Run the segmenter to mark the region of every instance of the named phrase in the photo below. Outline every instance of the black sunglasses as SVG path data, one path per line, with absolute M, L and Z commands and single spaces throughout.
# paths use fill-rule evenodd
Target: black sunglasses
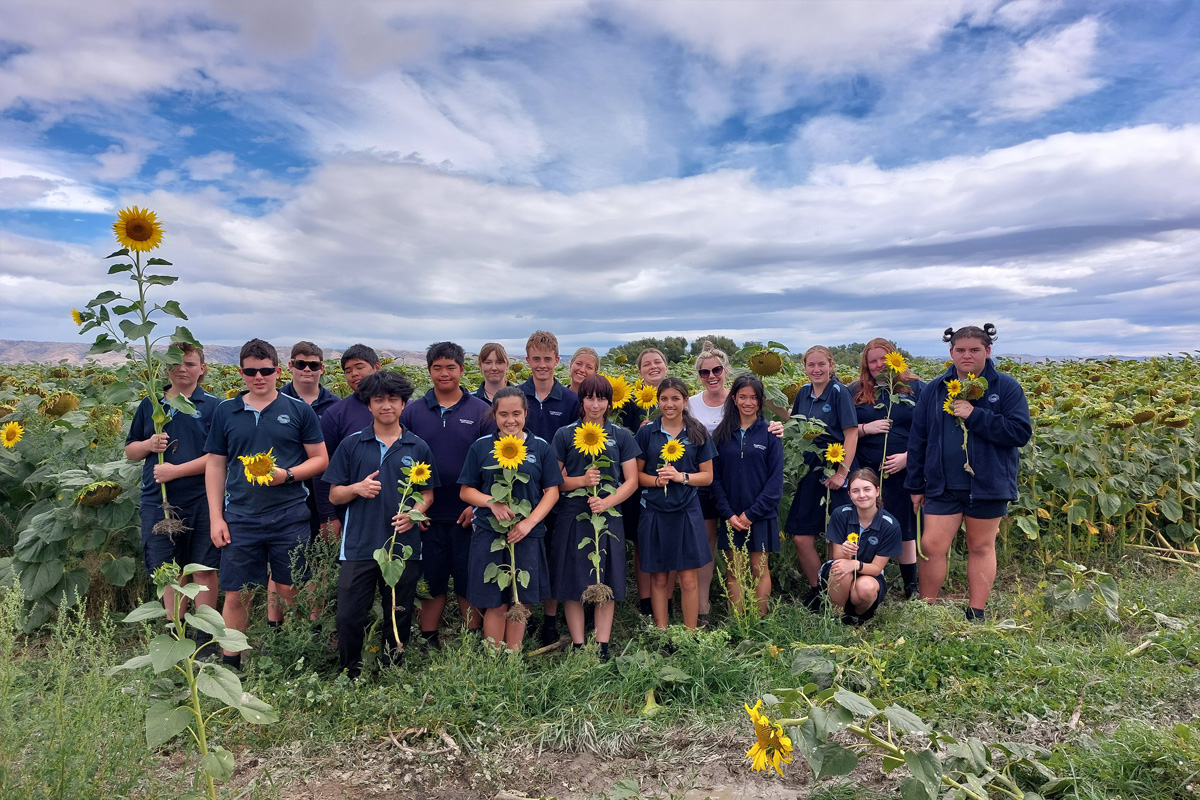
M 709 370 L 710 369 L 699 369 L 698 373 L 701 378 L 706 378 L 712 375 L 719 376 L 723 374 L 724 368 L 721 364 Z
M 298 359 L 291 362 L 293 369 L 302 370 L 321 371 L 323 368 L 323 362 L 319 361 L 307 361 Z
M 276 365 L 271 367 L 251 368 L 240 368 L 241 374 L 247 377 L 254 377 L 259 375 L 264 376 L 269 376 L 273 374 L 279 369 Z

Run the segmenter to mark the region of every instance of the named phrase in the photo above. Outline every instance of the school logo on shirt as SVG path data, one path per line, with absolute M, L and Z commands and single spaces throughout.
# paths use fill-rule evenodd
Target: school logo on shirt
M 280 414 L 277 418 L 278 423 L 286 425 L 290 422 L 290 416 L 286 414 Z
M 762 444 L 757 444 L 757 443 L 752 446 L 756 449 L 765 450 L 766 446 Z
M 999 399 L 999 394 L 993 394 L 988 397 L 988 403 L 996 403 Z
M 471 425 L 475 424 L 475 421 L 471 419 L 461 418 L 460 417 L 459 422 L 463 424 Z
M 407 456 L 402 457 L 401 462 L 405 467 L 412 466 L 413 460 L 411 456 Z
M 874 546 L 878 544 L 878 538 L 875 536 L 871 536 L 869 537 L 868 538 L 868 543 Z
M 527 453 L 526 460 L 531 463 L 536 463 L 537 459 L 535 454 L 531 453 Z
M 563 412 L 551 410 L 547 412 L 552 416 L 561 416 Z
M 824 403 L 823 408 L 822 407 L 823 412 L 827 413 L 831 411 L 831 405 L 827 403 L 825 405 Z

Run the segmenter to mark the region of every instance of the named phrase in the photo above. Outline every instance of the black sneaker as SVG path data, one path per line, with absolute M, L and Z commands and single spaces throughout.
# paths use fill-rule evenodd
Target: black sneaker
M 543 624 L 541 632 L 541 647 L 547 647 L 557 644 L 560 640 L 560 634 L 558 628 L 556 618 L 555 621 Z
M 919 585 L 914 583 L 912 584 L 906 584 L 904 587 L 904 595 L 906 601 L 911 600 L 914 598 L 919 597 Z
M 825 595 L 820 587 L 811 587 L 801 602 L 804 606 L 813 613 L 818 613 L 825 607 Z
M 965 610 L 965 619 L 969 622 L 975 624 L 981 624 L 985 622 L 985 611 L 982 609 L 978 609 L 968 606 Z
M 843 625 L 855 627 L 861 625 L 864 621 L 864 619 L 858 615 L 853 613 L 846 613 L 840 618 Z

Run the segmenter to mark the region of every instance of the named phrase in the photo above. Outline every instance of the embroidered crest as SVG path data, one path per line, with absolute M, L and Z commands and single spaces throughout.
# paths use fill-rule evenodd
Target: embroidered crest
M 401 462 L 405 466 L 412 466 L 413 460 L 411 456 L 405 455 L 407 456 L 402 457 Z
M 277 418 L 277 422 L 285 425 L 290 423 L 290 416 L 286 414 L 280 414 Z

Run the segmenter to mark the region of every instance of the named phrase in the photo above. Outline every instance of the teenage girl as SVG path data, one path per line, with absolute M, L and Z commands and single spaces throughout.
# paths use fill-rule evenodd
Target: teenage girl
M 683 380 L 667 376 L 658 385 L 658 406 L 662 417 L 641 427 L 635 437 L 642 454 L 637 460 L 643 505 L 639 527 L 642 568 L 652 576 L 651 602 L 655 624 L 664 630 L 668 623 L 668 602 L 674 586 L 670 573 L 676 570 L 681 590 L 681 602 L 684 624 L 689 629 L 697 628 L 699 600 L 697 570 L 712 560 L 696 490 L 712 482 L 712 459 L 716 451 L 703 426 L 691 416 L 687 409 L 688 390 Z M 673 462 L 665 463 L 662 454 L 665 445 L 673 440 L 683 447 L 683 453 Z
M 487 343 L 480 349 L 477 362 L 484 379 L 473 395 L 486 402 L 491 403 L 496 392 L 508 385 L 507 374 L 510 362 L 505 349 L 500 343 Z
M 898 556 L 901 551 L 901 533 L 899 523 L 880 505 L 878 476 L 871 468 L 861 468 L 849 475 L 849 493 L 852 503 L 838 508 L 831 516 L 826 536 L 830 549 L 830 560 L 824 563 L 820 570 L 822 585 L 827 586 L 829 601 L 843 614 L 842 621 L 846 624 L 859 624 L 871 618 L 888 591 L 883 572 L 889 558 Z
M 769 430 L 763 417 L 764 389 L 762 382 L 754 376 L 742 375 L 735 379 L 725 405 L 723 418 L 712 436 L 718 452 L 714 462 L 714 481 L 711 488 L 717 511 L 722 520 L 719 543 L 730 566 L 727 578 L 728 591 L 731 604 L 740 603 L 744 588 L 735 579 L 736 574 L 745 574 L 741 551 L 749 551 L 749 568 L 756 584 L 759 616 L 765 615 L 771 591 L 768 554 L 779 550 L 777 508 L 783 492 L 783 450 L 781 440 Z
M 919 563 L 920 597 L 931 602 L 936 600 L 946 576 L 948 552 L 960 527 L 965 523 L 968 558 L 968 621 L 982 622 L 984 610 L 996 573 L 995 539 L 1009 502 L 1017 499 L 1019 450 L 1033 435 L 1027 399 L 1018 381 L 997 371 L 989 353 L 997 331 L 990 323 L 980 327 L 947 328 L 942 339 L 950 344 L 951 367 L 922 392 L 915 411 L 909 440 L 906 484 L 916 513 L 924 513 L 923 550 L 928 559 Z M 985 377 L 988 387 L 981 398 L 970 400 L 959 397 L 950 404 L 950 414 L 945 409 L 949 395 L 948 381 L 966 381 L 970 375 Z M 962 420 L 968 432 L 966 452 L 963 448 L 963 436 L 958 420 Z M 973 475 L 966 470 L 968 456 Z
M 507 547 L 493 551 L 492 544 L 498 535 L 490 523 L 490 519 L 510 520 L 516 517 L 509 505 L 493 502 L 490 493 L 495 482 L 502 474 L 494 453 L 495 440 L 507 436 L 516 436 L 524 441 L 527 455 L 517 470 L 530 478 L 527 482 L 514 482 L 513 500 L 528 500 L 533 507 L 530 514 L 509 531 L 506 539 L 515 544 L 516 569 L 529 572 L 529 585 L 519 588 L 519 600 L 526 606 L 541 602 L 550 596 L 550 584 L 544 543 L 545 529 L 543 521 L 558 500 L 562 475 L 548 443 L 524 430 L 527 408 L 525 393 L 519 387 L 503 387 L 493 397 L 492 412 L 498 431 L 478 439 L 471 447 L 458 480 L 461 499 L 475 508 L 468 564 L 469 573 L 467 596 L 474 607 L 484 609 L 483 631 L 486 638 L 515 650 L 520 649 L 526 622 L 507 619 L 512 592 L 511 586 L 501 592 L 497 583 L 483 581 L 488 564 L 505 564 L 508 558 Z
M 569 631 L 575 648 L 581 648 L 585 639 L 583 594 L 596 583 L 610 587 L 612 599 L 595 604 L 595 637 L 600 646 L 601 658 L 606 660 L 616 603 L 624 599 L 626 591 L 625 533 L 622 518 L 606 514 L 636 493 L 638 488 L 637 458 L 641 454 L 630 431 L 607 420 L 612 408 L 612 386 L 602 375 L 589 375 L 580 384 L 581 411 L 580 422 L 557 430 L 552 446 L 563 476 L 550 557 L 552 596 L 563 602 Z M 576 431 L 587 422 L 603 428 L 605 447 L 601 455 L 612 462 L 607 468 L 589 469 L 593 457 L 580 452 L 575 445 Z M 588 556 L 594 552 L 594 529 L 589 518 L 578 520 L 578 515 L 605 514 L 609 535 L 601 534 L 599 576 Z M 597 496 L 569 496 L 576 490 L 600 486 L 602 477 L 616 487 L 615 491 L 601 489 Z
M 813 611 L 824 601 L 819 585 L 818 572 L 822 562 L 816 551 L 815 537 L 825 532 L 826 513 L 850 502 L 844 483 L 854 463 L 858 435 L 857 420 L 850 392 L 837 378 L 831 352 L 824 346 L 813 346 L 804 353 L 804 368 L 810 382 L 799 389 L 792 408 L 792 414 L 823 421 L 828 429 L 813 441 L 820 451 L 804 454 L 808 471 L 798 484 L 784 529 L 792 535 L 800 565 L 811 587 L 802 602 Z M 844 444 L 846 457 L 829 478 L 825 476 L 823 454 L 828 445 L 836 442 Z
M 861 354 L 859 379 L 848 387 L 855 404 L 859 433 L 857 451 L 858 463 L 874 468 L 882 477 L 882 506 L 901 524 L 903 544 L 899 562 L 906 600 L 917 594 L 916 516 L 913 510 L 910 496 L 903 486 L 907 476 L 907 446 L 916 402 L 925 384 L 908 369 L 898 375 L 891 370 L 886 361 L 888 355 L 897 352 L 895 346 L 886 338 L 874 338 L 868 344 Z M 892 384 L 896 390 L 895 395 L 889 397 Z
M 570 380 L 570 389 L 578 394 L 580 386 L 585 378 L 596 373 L 599 369 L 600 358 L 593 348 L 584 346 L 576 350 L 568 364 L 568 368 Z

